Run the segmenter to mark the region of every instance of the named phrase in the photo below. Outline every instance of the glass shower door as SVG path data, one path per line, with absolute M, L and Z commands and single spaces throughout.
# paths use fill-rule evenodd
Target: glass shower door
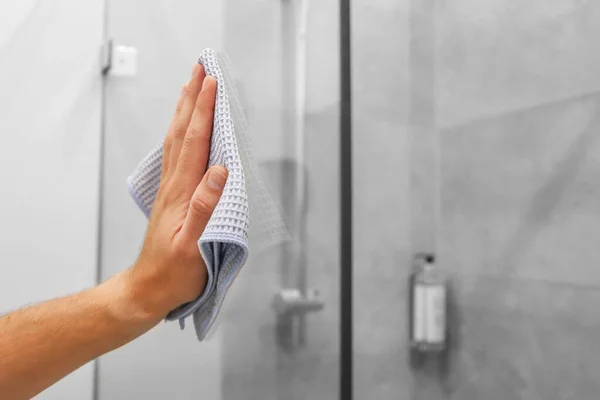
M 241 275 L 222 328 L 223 351 L 222 362 L 224 399 L 309 399 L 338 397 L 339 341 L 339 192 L 338 175 L 339 153 L 339 46 L 337 1 L 283 0 L 263 1 L 226 0 L 224 17 L 225 47 L 236 69 L 237 81 L 253 132 L 255 154 L 264 176 L 278 199 L 293 240 L 264 255 L 255 253 Z M 310 298 L 316 289 L 319 293 L 317 300 L 324 307 L 318 311 L 290 317 L 274 309 L 273 303 L 283 301 L 295 291 Z
M 106 101 L 102 254 L 102 278 L 111 276 L 134 260 L 144 233 L 145 221 L 127 194 L 125 179 L 143 156 L 160 141 L 166 130 L 179 88 L 197 54 L 205 47 L 227 52 L 250 127 L 255 158 L 282 211 L 292 240 L 260 252 L 260 243 L 251 244 L 250 258 L 235 282 L 222 311 L 220 328 L 210 340 L 198 344 L 192 329 L 180 331 L 177 323 L 162 324 L 136 341 L 100 359 L 98 366 L 98 399 L 103 400 L 146 398 L 261 400 L 335 398 L 339 396 L 339 172 L 339 58 L 337 1 L 281 0 L 231 0 L 211 2 L 152 0 L 108 1 L 108 35 L 116 43 L 138 48 L 138 75 L 132 78 L 107 77 Z
M 595 2 L 562 0 L 553 2 L 485 1 L 450 1 L 437 9 L 436 44 L 436 114 L 442 155 L 441 159 L 442 227 L 440 233 L 440 256 L 445 259 L 456 280 L 456 307 L 461 316 L 456 326 L 458 339 L 446 381 L 446 398 L 535 399 L 594 398 L 600 389 L 597 372 L 600 365 L 600 349 L 595 339 L 600 333 L 596 309 L 600 295 L 600 275 L 596 268 L 600 238 L 598 203 L 600 192 L 596 183 L 600 174 L 598 131 L 600 124 L 598 117 L 600 81 L 600 57 L 595 50 L 600 27 L 600 6 Z
M 358 398 L 397 399 L 580 399 L 596 397 L 600 387 L 597 371 L 600 367 L 599 326 L 596 307 L 600 298 L 598 265 L 600 146 L 597 133 L 600 80 L 600 58 L 595 50 L 599 29 L 600 5 L 585 1 L 518 1 L 354 0 L 352 12 L 355 180 L 357 234 L 355 264 L 355 300 L 355 393 Z M 437 252 L 439 266 L 450 275 L 449 352 L 418 367 L 409 364 L 408 325 L 406 285 L 413 253 Z

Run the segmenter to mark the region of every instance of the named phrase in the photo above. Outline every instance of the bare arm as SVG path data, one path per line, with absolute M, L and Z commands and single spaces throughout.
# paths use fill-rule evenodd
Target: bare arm
M 29 398 L 89 361 L 132 340 L 154 326 L 161 319 L 155 315 L 144 313 L 136 304 L 136 299 L 128 289 L 127 274 L 123 274 L 106 282 L 100 286 L 69 297 L 60 298 L 19 310 L 0 319 L 0 391 L 2 398 L 13 399 L 24 399 Z
M 184 87 L 164 145 L 163 169 L 160 188 L 154 205 L 142 251 L 133 266 L 96 287 L 77 294 L 21 309 L 0 318 L 0 395 L 3 400 L 29 399 L 84 364 L 135 339 L 153 327 L 172 309 L 195 298 L 205 286 L 207 271 L 196 244 L 219 199 L 227 177 L 227 170 L 222 167 L 214 167 L 206 171 L 216 92 L 216 80 L 206 77 L 202 67 L 195 66 L 190 80 Z

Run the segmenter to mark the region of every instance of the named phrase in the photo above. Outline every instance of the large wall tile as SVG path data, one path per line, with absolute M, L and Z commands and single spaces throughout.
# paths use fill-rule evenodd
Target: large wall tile
M 513 0 L 456 0 L 438 3 L 436 7 L 437 54 L 435 63 L 438 77 L 438 120 L 443 126 L 452 125 L 479 118 L 599 90 L 600 86 L 600 55 L 595 51 L 596 39 L 600 33 L 600 6 L 597 2 L 574 0 L 557 0 L 550 2 L 542 0 L 525 1 Z
M 600 349 L 597 339 L 600 334 L 600 318 L 597 311 L 597 305 L 600 301 L 600 291 L 583 289 L 575 286 L 505 279 L 471 278 L 458 278 L 454 292 L 458 318 L 455 322 L 455 348 L 451 352 L 449 374 L 440 378 L 442 399 L 478 400 L 483 398 L 494 400 L 514 399 L 543 400 L 566 399 L 593 399 L 599 391 Z
M 600 150 L 597 131 L 600 126 L 597 96 L 589 96 L 566 102 L 560 102 L 446 130 L 442 134 L 442 222 L 441 241 L 444 261 L 451 270 L 478 274 L 525 277 L 600 286 L 600 271 L 593 266 L 600 260 L 598 249 L 600 241 L 600 187 L 596 184 L 600 171 Z

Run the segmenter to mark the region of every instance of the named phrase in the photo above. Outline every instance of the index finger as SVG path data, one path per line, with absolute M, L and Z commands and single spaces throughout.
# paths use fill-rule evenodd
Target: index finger
M 168 172 L 170 155 L 174 131 L 176 122 L 179 117 L 187 89 L 188 83 L 187 83 L 182 86 L 180 95 L 178 100 L 173 118 L 167 132 L 167 134 L 163 144 L 163 153 L 162 166 L 161 181 L 164 179 Z
M 202 87 L 197 99 L 191 120 L 186 133 L 177 165 L 177 173 L 179 178 L 184 180 L 187 187 L 191 188 L 190 194 L 200 182 L 206 170 L 207 166 L 213 123 L 217 82 L 214 77 L 208 76 L 204 80 Z

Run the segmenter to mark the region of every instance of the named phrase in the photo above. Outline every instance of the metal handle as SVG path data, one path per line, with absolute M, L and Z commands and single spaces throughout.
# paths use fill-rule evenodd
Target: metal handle
M 307 291 L 306 296 L 298 289 L 284 289 L 275 295 L 273 302 L 273 306 L 278 316 L 298 315 L 302 316 L 308 313 L 319 311 L 324 308 L 324 304 L 321 300 L 318 291 L 313 289 Z
M 280 346 L 289 350 L 304 344 L 301 335 L 300 325 L 307 314 L 320 311 L 324 308 L 324 303 L 321 299 L 318 291 L 313 289 L 309 290 L 304 294 L 298 289 L 289 289 L 283 289 L 273 297 L 273 307 L 276 313 L 277 325 L 277 338 Z

